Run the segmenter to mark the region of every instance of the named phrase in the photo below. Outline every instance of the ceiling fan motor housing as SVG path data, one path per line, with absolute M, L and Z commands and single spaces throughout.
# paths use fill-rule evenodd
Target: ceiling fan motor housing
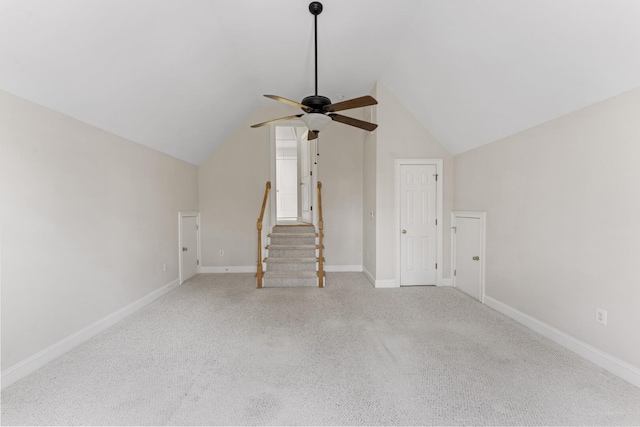
M 330 99 L 324 96 L 316 95 L 312 95 L 304 98 L 301 103 L 311 109 L 310 113 L 324 113 L 324 107 L 332 103 Z

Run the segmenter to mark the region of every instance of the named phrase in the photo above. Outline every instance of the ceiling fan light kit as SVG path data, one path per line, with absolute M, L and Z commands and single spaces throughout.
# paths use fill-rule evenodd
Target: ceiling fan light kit
M 316 133 L 322 131 L 323 128 L 331 121 L 330 117 L 324 114 L 318 113 L 309 113 L 302 116 L 301 119 L 305 124 L 309 130 Z
M 304 114 L 289 116 L 280 118 L 257 124 L 250 126 L 253 128 L 264 126 L 283 121 L 299 118 L 304 122 L 310 131 L 309 136 L 309 140 L 317 138 L 317 134 L 331 121 L 335 121 L 369 131 L 373 131 L 377 128 L 377 124 L 334 113 L 339 111 L 376 105 L 377 101 L 372 96 L 364 96 L 332 104 L 331 100 L 327 97 L 318 95 L 317 25 L 317 18 L 324 8 L 320 2 L 312 2 L 309 6 L 309 11 L 314 17 L 315 73 L 315 94 L 305 97 L 300 103 L 275 95 L 264 95 L 264 96 L 302 109 Z

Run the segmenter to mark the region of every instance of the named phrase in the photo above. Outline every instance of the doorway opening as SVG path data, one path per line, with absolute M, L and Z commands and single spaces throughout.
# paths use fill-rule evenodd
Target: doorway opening
M 313 184 L 312 180 L 313 172 L 311 161 L 312 143 L 307 140 L 307 127 L 292 125 L 282 126 L 275 126 L 274 151 L 274 158 L 272 175 L 275 179 L 275 213 L 276 223 L 283 224 L 312 223 L 313 219 L 312 210 Z

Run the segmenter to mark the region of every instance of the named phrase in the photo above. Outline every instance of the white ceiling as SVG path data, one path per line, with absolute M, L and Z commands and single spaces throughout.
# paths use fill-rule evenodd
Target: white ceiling
M 262 98 L 261 94 L 275 94 L 298 101 L 313 93 L 313 17 L 308 11 L 309 0 L 0 0 L 0 89 L 22 97 L 189 162 L 199 164 L 259 105 L 276 102 Z M 377 80 L 385 84 L 454 155 L 640 86 L 640 0 L 323 0 L 324 10 L 319 17 L 319 93 L 336 101 L 339 94 L 347 98 L 368 94 Z

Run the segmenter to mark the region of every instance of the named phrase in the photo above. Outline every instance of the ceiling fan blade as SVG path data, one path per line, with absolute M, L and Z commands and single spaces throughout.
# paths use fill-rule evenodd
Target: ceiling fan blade
M 308 133 L 308 141 L 310 141 L 314 140 L 318 138 L 318 134 L 316 132 L 310 131 Z
M 375 130 L 379 125 L 372 123 L 350 117 L 338 114 L 328 114 L 333 120 L 349 125 L 363 129 L 371 132 L 371 131 Z
M 324 109 L 325 112 L 331 112 L 340 111 L 368 106 L 375 105 L 378 103 L 374 97 L 366 95 L 361 97 L 339 102 L 325 106 Z
M 303 114 L 298 114 L 300 115 L 294 115 L 280 118 L 257 124 L 251 126 L 251 128 L 256 128 L 272 124 L 277 122 L 295 119 L 295 118 L 299 118 L 303 116 Z
M 302 109 L 306 111 L 310 108 L 302 104 L 282 97 L 274 95 L 264 95 L 265 97 L 278 101 L 283 102 L 288 104 Z

